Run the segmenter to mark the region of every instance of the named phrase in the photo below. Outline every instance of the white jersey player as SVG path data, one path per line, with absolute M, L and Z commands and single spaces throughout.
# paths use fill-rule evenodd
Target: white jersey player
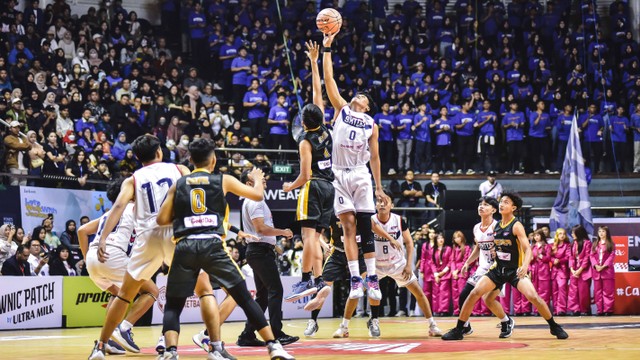
M 461 292 L 459 299 L 459 306 L 461 309 L 465 301 L 480 279 L 487 273 L 494 262 L 495 257 L 494 242 L 494 228 L 497 222 L 492 216 L 499 210 L 499 203 L 495 198 L 488 196 L 484 196 L 479 199 L 478 212 L 482 221 L 474 226 L 473 231 L 476 244 L 471 254 L 464 264 L 460 271 L 461 276 L 466 276 L 469 266 L 478 259 L 479 265 L 475 272 L 469 277 L 465 286 Z M 509 320 L 501 305 L 496 299 L 501 290 L 497 289 L 488 294 L 483 297 L 484 302 L 494 315 L 502 321 Z M 468 321 L 464 324 L 463 335 L 469 335 L 474 332 Z
M 429 302 L 424 294 L 410 263 L 406 259 L 411 258 L 414 250 L 414 245 L 406 222 L 398 215 L 390 212 L 393 205 L 389 202 L 377 202 L 378 214 L 371 216 L 372 228 L 374 232 L 377 274 L 381 279 L 388 276 L 394 280 L 399 287 L 406 287 L 416 298 L 418 304 L 430 324 L 429 331 L 429 336 L 440 336 L 441 332 L 433 318 Z M 371 318 L 368 322 L 369 335 L 373 337 L 380 337 L 380 330 L 378 318 L 380 309 L 380 301 L 371 299 Z
M 372 235 L 370 218 L 375 212 L 371 174 L 375 183 L 375 194 L 378 201 L 390 202 L 389 197 L 384 194 L 381 180 L 380 159 L 378 149 L 378 128 L 373 119 L 368 113 L 372 111 L 374 105 L 370 95 L 358 92 L 348 103 L 340 94 L 333 76 L 333 68 L 331 52 L 331 45 L 336 33 L 324 35 L 323 44 L 324 48 L 323 61 L 324 78 L 327 95 L 337 115 L 333 126 L 333 144 L 332 159 L 335 178 L 334 183 L 335 192 L 334 205 L 335 212 L 343 226 L 345 251 L 351 276 L 351 285 L 350 298 L 358 298 L 364 296 L 363 281 L 360 276 L 358 262 L 358 249 L 355 241 L 356 231 L 361 234 L 363 254 L 367 270 L 367 291 L 370 298 L 376 300 L 381 299 L 375 263 L 375 247 Z M 371 175 L 366 167 L 370 161 Z
M 105 222 L 103 231 L 98 240 L 98 261 L 107 261 L 111 255 L 107 250 L 106 242 L 108 235 L 116 226 L 129 202 L 135 201 L 134 216 L 136 238 L 126 272 L 122 284 L 109 309 L 99 338 L 88 360 L 97 360 L 104 359 L 104 348 L 110 336 L 128 350 L 136 352 L 135 348 L 126 347 L 128 342 L 118 338 L 116 334 L 125 334 L 118 325 L 122 321 L 129 305 L 144 283 L 150 279 L 164 262 L 170 265 L 175 247 L 171 240 L 172 234 L 172 226 L 158 226 L 156 222 L 157 214 L 171 186 L 184 174 L 190 173 L 188 169 L 181 165 L 162 163 L 162 152 L 158 138 L 151 135 L 144 135 L 136 138 L 132 145 L 134 153 L 144 166 L 123 182 L 118 196 Z M 150 296 L 157 297 L 157 290 Z

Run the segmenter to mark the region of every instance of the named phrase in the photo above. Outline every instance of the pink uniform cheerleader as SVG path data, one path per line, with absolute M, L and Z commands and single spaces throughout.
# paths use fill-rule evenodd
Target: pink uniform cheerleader
M 550 267 L 551 255 L 551 250 L 552 246 L 548 244 L 546 238 L 541 230 L 536 230 L 534 233 L 534 244 L 532 247 L 532 254 L 533 258 L 530 265 L 531 279 L 540 297 L 549 305 L 551 298 L 551 271 Z M 537 313 L 537 309 L 533 310 Z
M 585 316 L 589 314 L 591 302 L 590 290 L 591 282 L 591 258 L 592 244 L 585 228 L 580 225 L 576 225 L 572 230 L 573 243 L 569 262 L 569 266 L 571 274 L 569 284 L 568 309 L 575 315 L 581 315 Z
M 434 279 L 433 286 L 433 300 L 432 306 L 435 312 L 440 316 L 447 316 L 448 314 L 451 300 L 451 255 L 452 251 L 451 247 L 445 245 L 445 240 L 444 235 L 441 233 L 437 235 L 436 242 L 436 246 L 432 252 L 432 258 L 431 267 Z
M 566 314 L 567 308 L 568 290 L 569 268 L 569 261 L 571 250 L 571 246 L 568 242 L 567 234 L 565 229 L 559 227 L 556 231 L 551 253 L 552 271 L 552 294 L 554 315 L 562 316 Z
M 594 284 L 594 298 L 598 315 L 609 315 L 613 314 L 615 285 L 615 273 L 614 269 L 615 247 L 610 234 L 609 228 L 605 226 L 598 227 L 598 239 L 592 246 L 591 262 L 592 268 L 592 277 Z
M 466 243 L 466 238 L 460 230 L 453 233 L 453 247 L 451 263 L 451 288 L 453 303 L 453 312 L 456 317 L 459 313 L 459 305 L 457 299 L 459 299 L 461 293 L 466 284 L 469 273 L 465 274 L 468 276 L 463 276 L 460 270 L 461 270 L 466 260 L 470 257 L 471 249 Z

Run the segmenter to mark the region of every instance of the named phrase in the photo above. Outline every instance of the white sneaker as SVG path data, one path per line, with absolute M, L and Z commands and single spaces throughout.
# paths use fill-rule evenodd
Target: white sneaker
M 110 339 L 105 345 L 105 352 L 110 355 L 122 355 L 126 353 L 126 351 L 124 348 L 114 341 Z
M 429 332 L 429 336 L 432 337 L 440 337 L 442 336 L 442 332 L 435 323 L 434 325 L 430 325 Z
M 210 341 L 209 337 L 205 335 L 205 331 L 203 330 L 198 333 L 194 335 L 193 334 L 192 340 L 198 347 L 202 348 L 205 352 L 209 352 L 209 345 Z
M 534 174 L 535 175 L 539 175 L 540 173 L 540 171 L 534 171 L 533 175 Z
M 177 352 L 178 351 L 172 350 L 174 351 L 165 351 L 162 355 L 158 355 L 157 360 L 179 360 L 179 356 Z
M 371 275 L 373 276 L 368 276 L 366 277 L 367 283 L 367 295 L 370 299 L 378 301 L 382 299 L 382 295 L 379 287 L 379 283 L 377 275 Z
M 369 335 L 371 337 L 380 337 L 379 319 L 375 318 L 376 319 L 369 319 L 368 324 L 367 322 Z
M 518 170 L 514 172 L 514 175 L 523 175 L 523 172 Z
M 456 172 L 456 174 L 462 174 L 462 172 L 463 174 L 462 169 L 458 169 Z
M 413 310 L 409 310 L 408 318 L 409 317 L 414 317 L 414 312 Z
M 447 171 L 446 170 L 445 175 L 451 175 L 454 173 L 451 171 Z
M 348 327 L 344 326 L 341 323 L 339 327 L 333 334 L 333 338 L 348 338 L 349 336 L 349 331 Z
M 226 360 L 226 358 L 222 356 L 219 352 L 214 350 L 208 353 L 207 360 Z
M 393 169 L 389 169 L 388 174 L 389 175 L 395 175 L 396 173 L 396 171 L 392 168 Z
M 161 335 L 158 340 L 157 345 L 155 349 L 158 354 L 161 355 L 165 352 L 166 346 L 164 336 Z
M 312 319 L 310 319 L 304 332 L 304 335 L 307 337 L 312 337 L 316 334 L 319 329 L 317 322 Z
M 397 312 L 395 316 L 398 317 L 404 317 L 406 316 L 406 312 L 402 310 L 401 310 Z
M 476 172 L 472 169 L 468 169 L 466 173 L 468 175 L 474 175 L 475 173 Z
M 280 343 L 276 341 L 276 342 L 269 345 L 268 346 L 269 355 L 271 360 L 295 360 L 295 358 L 291 355 L 285 351 Z
M 351 299 L 355 299 L 362 298 L 364 295 L 363 285 L 363 281 L 361 277 L 357 276 L 353 276 L 351 279 L 351 289 L 349 294 L 349 298 Z
M 98 346 L 98 341 L 95 341 L 93 350 L 88 358 L 88 360 L 106 360 L 105 349 L 100 349 Z

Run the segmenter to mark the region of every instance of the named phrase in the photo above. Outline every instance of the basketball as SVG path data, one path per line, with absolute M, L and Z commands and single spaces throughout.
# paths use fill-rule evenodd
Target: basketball
M 333 34 L 339 31 L 342 24 L 342 18 L 339 12 L 332 8 L 325 8 L 319 12 L 316 18 L 316 23 L 318 28 L 322 33 L 329 34 Z

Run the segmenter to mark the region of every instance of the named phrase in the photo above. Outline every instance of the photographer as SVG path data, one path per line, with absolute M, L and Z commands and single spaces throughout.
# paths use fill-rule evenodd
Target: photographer
M 26 261 L 30 264 L 31 276 L 47 276 L 49 273 L 49 267 L 48 263 L 50 258 L 51 252 L 42 252 L 42 244 L 40 240 L 35 238 L 28 243 L 30 255 Z

